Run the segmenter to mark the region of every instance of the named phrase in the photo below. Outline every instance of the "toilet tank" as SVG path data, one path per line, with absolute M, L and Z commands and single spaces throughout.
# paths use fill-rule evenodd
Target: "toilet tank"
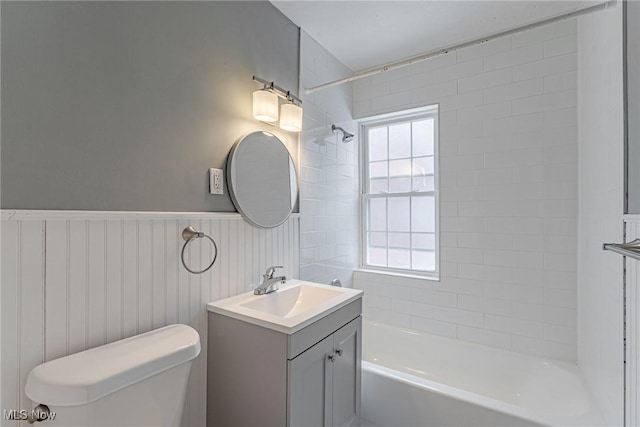
M 179 427 L 181 422 L 191 362 L 200 352 L 200 341 L 198 333 L 187 325 L 170 325 L 165 327 L 44 363 L 36 367 L 29 373 L 25 388 L 26 395 L 37 404 L 46 404 L 55 415 L 51 424 L 63 426 L 107 427 L 128 426 Z

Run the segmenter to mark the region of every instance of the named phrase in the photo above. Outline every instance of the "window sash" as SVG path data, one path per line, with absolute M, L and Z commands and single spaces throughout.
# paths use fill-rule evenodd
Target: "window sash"
M 385 268 L 394 268 L 390 259 L 393 251 L 405 251 L 408 263 L 402 270 L 414 272 L 420 274 L 435 274 L 438 270 L 437 260 L 438 242 L 437 234 L 438 230 L 436 216 L 435 195 L 432 191 L 430 195 L 419 193 L 407 193 L 408 196 L 402 195 L 373 195 L 373 197 L 363 197 L 364 214 L 362 231 L 363 235 L 363 264 L 370 267 Z M 424 198 L 434 198 L 433 228 L 415 229 L 414 207 L 415 199 Z M 399 199 L 406 198 L 409 205 L 406 213 L 407 229 L 393 229 L 390 225 L 390 212 L 388 201 L 392 199 Z M 378 220 L 378 227 L 372 223 L 373 211 L 370 207 L 371 200 L 385 200 L 383 209 L 384 221 L 382 226 Z M 369 255 L 373 247 L 384 252 L 385 260 L 384 265 L 372 262 Z M 419 237 L 433 236 L 433 249 L 421 247 L 416 241 Z M 420 264 L 432 264 L 429 260 L 419 261 L 419 254 L 434 253 L 433 268 L 420 268 Z M 395 245 L 391 240 L 400 236 L 406 236 L 409 241 L 402 246 Z M 383 236 L 384 244 L 372 244 L 371 239 L 373 235 Z

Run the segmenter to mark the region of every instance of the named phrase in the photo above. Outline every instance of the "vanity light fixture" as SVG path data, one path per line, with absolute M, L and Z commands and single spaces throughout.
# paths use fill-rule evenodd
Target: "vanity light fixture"
M 253 117 L 258 120 L 270 123 L 274 123 L 278 121 L 278 99 L 277 95 L 265 89 L 261 89 L 253 92 Z
M 281 106 L 281 110 L 280 127 L 285 130 L 295 132 L 300 132 L 302 128 L 303 111 L 301 107 L 297 105 L 293 103 L 286 103 Z
M 300 132 L 302 128 L 303 109 L 301 108 L 302 101 L 289 91 L 282 88 L 269 81 L 253 76 L 253 80 L 263 84 L 263 88 L 253 93 L 253 117 L 258 120 L 274 125 L 278 120 L 278 98 L 284 99 L 285 101 L 280 108 L 280 121 L 279 125 L 281 129 L 293 132 Z

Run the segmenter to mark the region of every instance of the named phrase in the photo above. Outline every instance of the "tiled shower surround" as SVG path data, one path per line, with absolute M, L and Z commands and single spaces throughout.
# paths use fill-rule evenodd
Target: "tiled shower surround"
M 576 361 L 577 283 L 576 274 L 577 220 L 576 35 L 576 20 L 569 20 L 440 56 L 416 65 L 366 78 L 354 83 L 354 118 L 359 118 L 439 103 L 440 117 L 440 281 L 362 272 L 355 273 L 355 286 L 366 291 L 365 316 L 377 321 L 527 353 Z

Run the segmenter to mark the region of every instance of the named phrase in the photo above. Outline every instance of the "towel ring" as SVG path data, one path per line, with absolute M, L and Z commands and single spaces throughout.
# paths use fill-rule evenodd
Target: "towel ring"
M 218 254 L 218 249 L 216 244 L 213 238 L 203 232 L 199 232 L 193 226 L 187 226 L 182 232 L 182 236 L 185 242 L 182 248 L 181 255 L 181 260 L 183 265 L 185 269 L 191 273 L 196 274 L 201 274 L 209 270 L 214 264 L 217 258 Z M 215 254 L 212 261 L 205 269 L 198 271 L 192 270 L 187 266 L 184 258 L 185 250 L 188 244 L 196 239 L 206 237 L 211 241 L 213 245 L 215 250 Z

